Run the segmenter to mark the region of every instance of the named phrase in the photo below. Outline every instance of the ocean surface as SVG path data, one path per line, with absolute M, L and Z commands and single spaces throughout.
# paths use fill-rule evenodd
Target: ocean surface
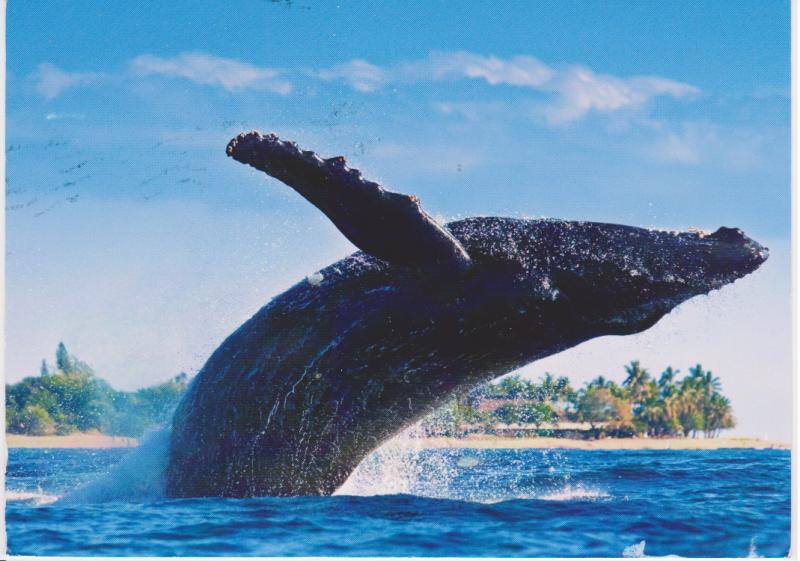
M 334 497 L 168 500 L 160 496 L 158 446 L 144 446 L 134 452 L 119 450 L 10 449 L 7 476 L 7 534 L 10 555 L 77 556 L 500 556 L 504 557 L 575 556 L 625 557 L 674 555 L 694 557 L 787 556 L 790 548 L 790 452 L 785 450 L 637 451 L 416 449 L 412 446 L 389 447 L 372 455 Z M 88 482 L 89 487 L 75 494 L 74 490 Z

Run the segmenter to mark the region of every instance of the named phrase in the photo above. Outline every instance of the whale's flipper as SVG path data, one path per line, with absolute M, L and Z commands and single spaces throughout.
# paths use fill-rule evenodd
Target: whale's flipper
M 470 267 L 471 259 L 459 241 L 421 208 L 416 197 L 384 190 L 379 184 L 364 179 L 359 170 L 348 168 L 342 156 L 323 159 L 313 152 L 300 150 L 295 143 L 281 140 L 274 134 L 263 135 L 255 131 L 241 134 L 229 142 L 226 153 L 238 161 L 248 164 L 287 184 L 322 211 L 352 243 L 365 252 L 394 264 L 434 270 L 464 270 Z

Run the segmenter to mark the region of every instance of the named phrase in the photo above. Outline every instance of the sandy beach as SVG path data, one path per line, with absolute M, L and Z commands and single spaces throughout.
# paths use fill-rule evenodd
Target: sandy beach
M 472 436 L 465 438 L 430 438 L 422 439 L 426 448 L 479 448 L 483 449 L 518 448 L 552 448 L 598 450 L 704 450 L 738 448 L 767 449 L 791 449 L 791 444 L 745 437 L 704 439 L 680 438 L 651 439 L 645 438 L 608 438 L 596 440 L 586 440 L 542 437 L 532 438 L 509 438 L 486 436 Z
M 58 436 L 32 436 L 13 434 L 6 434 L 6 444 L 8 448 L 113 448 L 138 446 L 138 440 L 134 438 L 104 435 L 99 433 L 75 433 L 70 435 Z
M 658 439 L 636 438 L 608 438 L 597 440 L 585 440 L 541 437 L 535 438 L 516 438 L 485 436 L 472 436 L 465 438 L 447 438 L 443 437 L 419 439 L 422 448 L 465 448 L 488 449 L 553 448 L 595 450 L 702 450 L 740 448 L 765 449 L 791 449 L 791 444 L 745 437 L 704 439 L 678 438 Z M 77 433 L 63 436 L 30 436 L 11 434 L 5 435 L 8 448 L 109 448 L 138 446 L 138 440 L 134 438 L 109 436 L 97 433 Z

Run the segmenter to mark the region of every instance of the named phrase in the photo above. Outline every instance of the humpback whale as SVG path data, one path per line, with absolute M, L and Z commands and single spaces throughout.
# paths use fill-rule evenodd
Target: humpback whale
M 222 343 L 193 380 L 173 416 L 167 472 L 167 494 L 171 497 L 328 495 L 340 486 L 364 457 L 397 432 L 437 408 L 454 395 L 540 359 L 598 336 L 634 334 L 649 328 L 681 302 L 719 288 L 754 271 L 768 256 L 767 250 L 735 228 L 722 227 L 712 233 L 660 231 L 605 223 L 489 217 L 468 218 L 442 225 L 425 213 L 416 197 L 391 192 L 367 180 L 340 157 L 324 159 L 274 135 L 253 132 L 237 135 L 227 146 L 227 155 L 284 182 L 321 210 L 360 251 L 313 274 L 269 302 Z

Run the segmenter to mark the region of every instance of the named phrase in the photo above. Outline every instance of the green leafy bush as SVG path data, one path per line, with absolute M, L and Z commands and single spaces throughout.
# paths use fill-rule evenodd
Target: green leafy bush
M 67 434 L 77 431 L 97 430 L 106 434 L 137 437 L 150 428 L 165 423 L 176 405 L 187 383 L 187 376 L 182 374 L 163 384 L 130 392 L 116 391 L 106 382 L 96 376 L 90 367 L 69 353 L 61 342 L 55 355 L 57 368 L 50 368 L 44 362 L 39 376 L 26 378 L 16 384 L 6 386 L 6 430 L 13 433 L 32 434 Z

